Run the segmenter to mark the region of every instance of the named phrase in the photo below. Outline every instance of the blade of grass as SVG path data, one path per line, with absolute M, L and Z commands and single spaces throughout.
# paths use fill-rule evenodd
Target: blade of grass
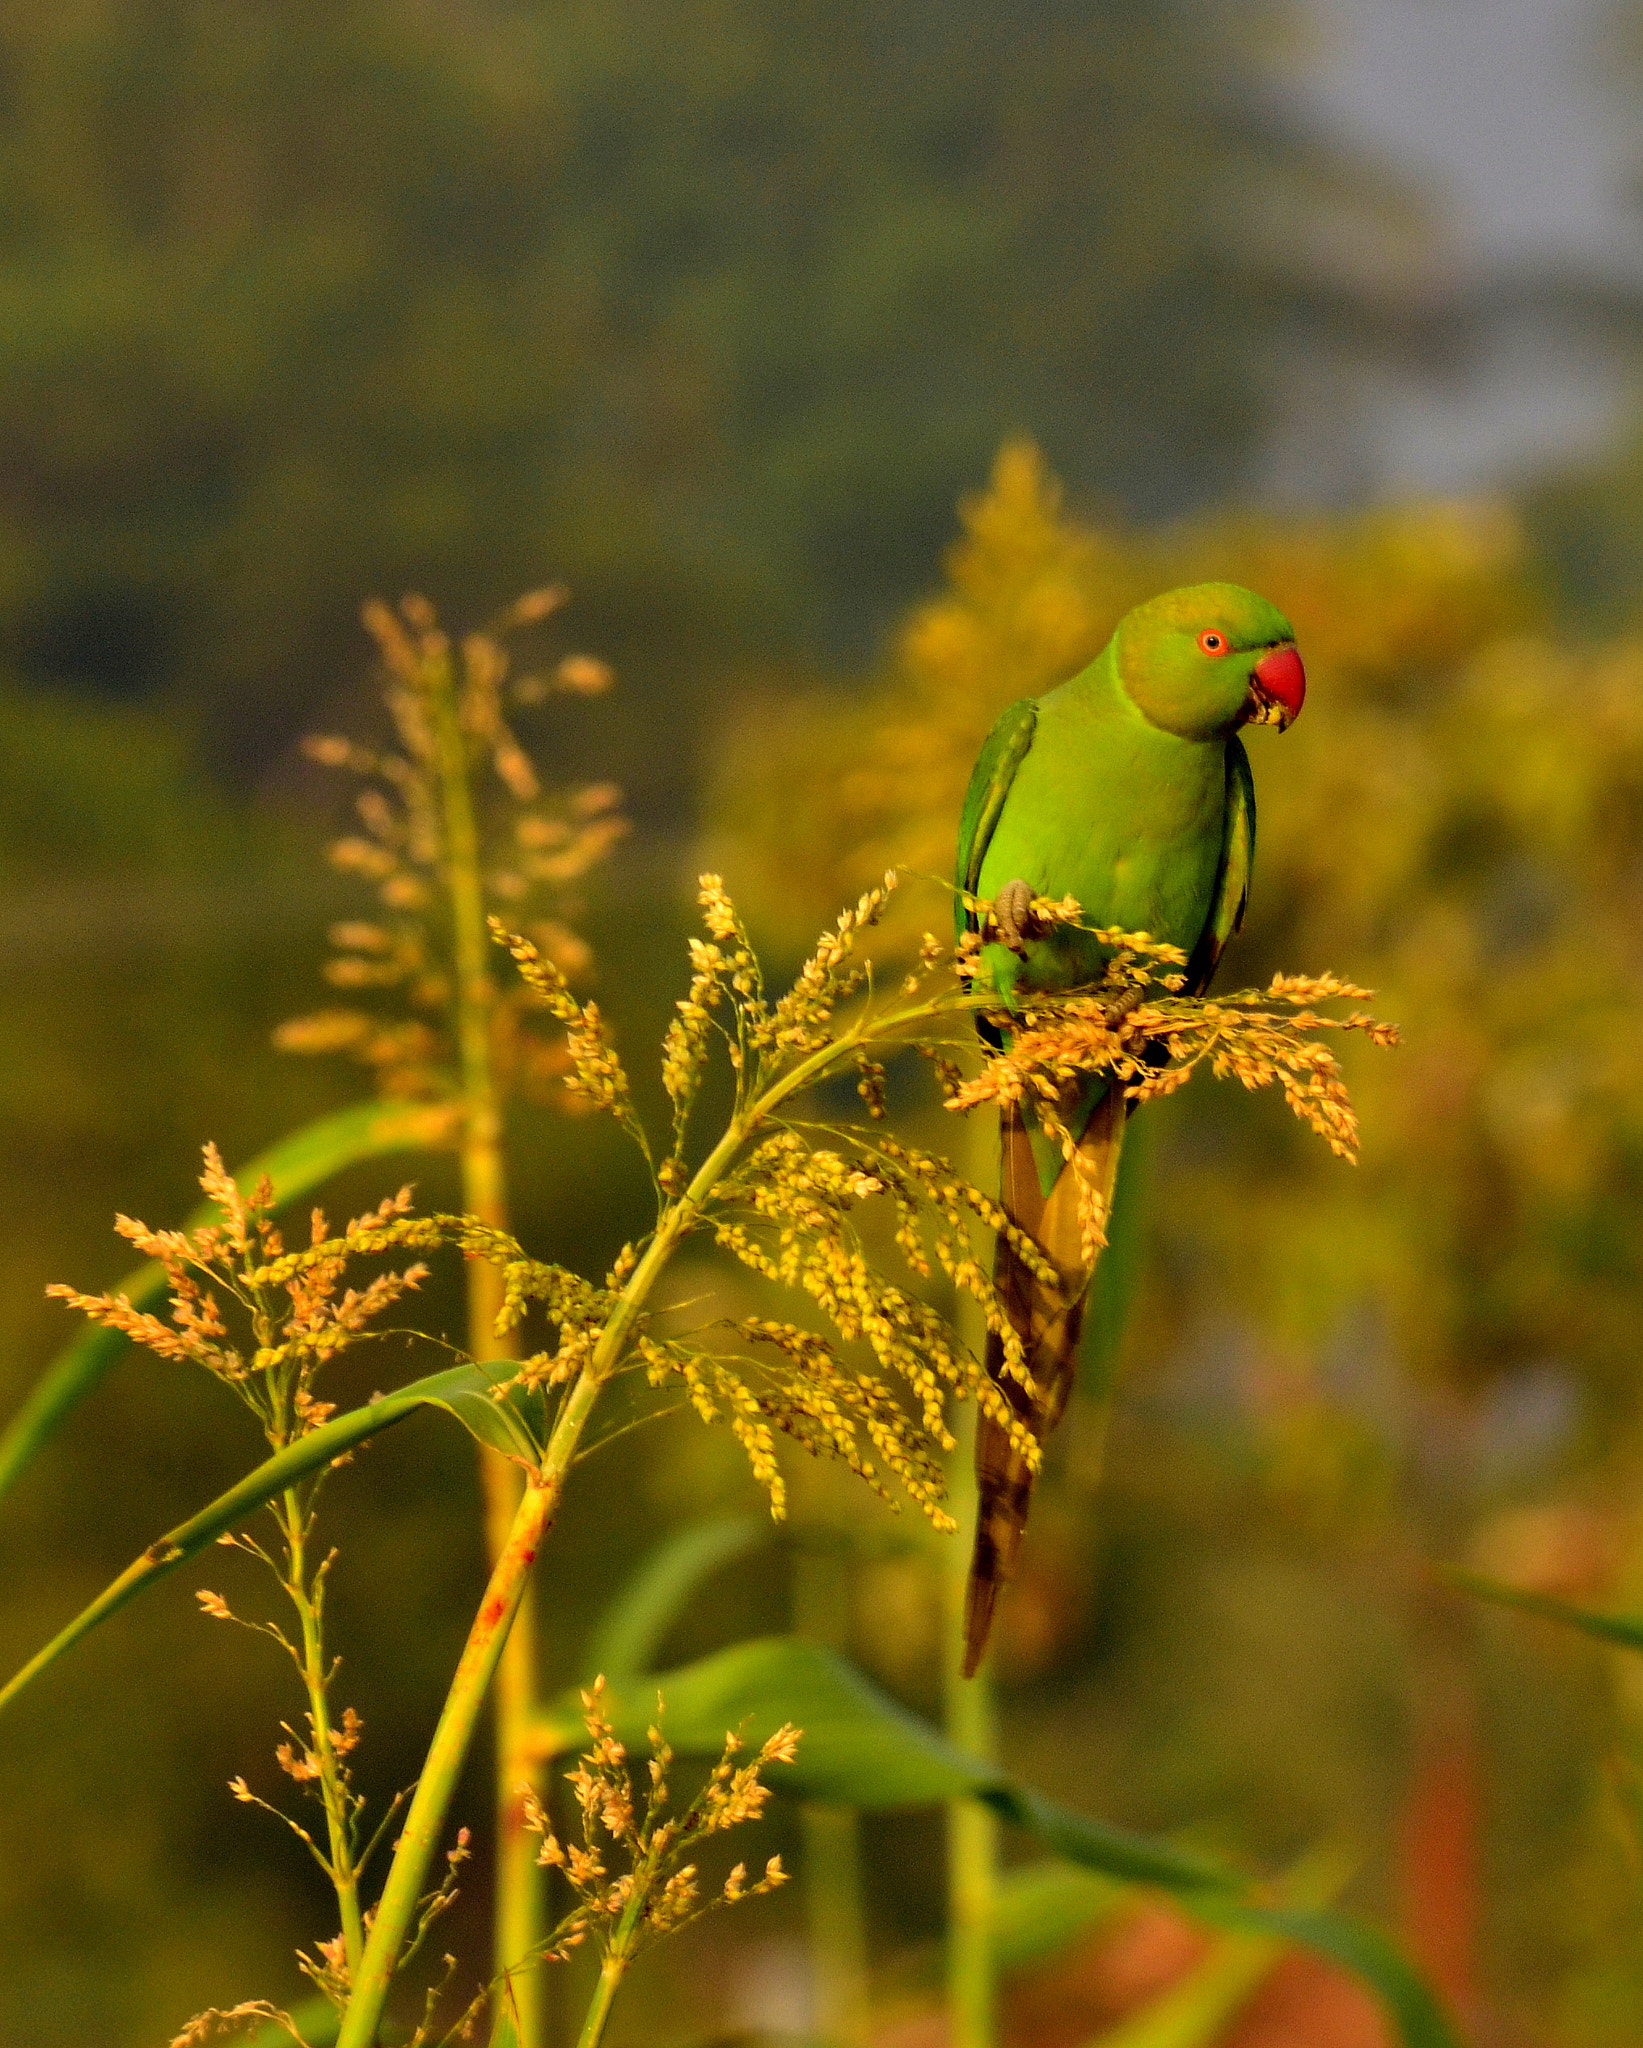
M 1187 1974 L 1099 2037 L 1099 2048 L 1211 2048 L 1285 1953 L 1287 1944 L 1274 1935 L 1226 1933 L 1219 1938 L 1208 1953 Z M 1086 2048 L 1098 2048 L 1093 2039 Z
M 308 2048 L 333 2048 L 340 2028 L 340 2017 L 327 1999 L 317 1997 L 293 2009 L 289 2015 Z M 244 2048 L 292 2048 L 291 2034 L 282 2026 L 271 2022 L 249 2037 Z
M 951 1797 L 978 1797 L 1060 1849 L 1064 1838 L 1083 1851 L 1071 1858 L 1130 1881 L 1235 1894 L 1244 1881 L 1226 1866 L 1181 1849 L 1078 1817 L 1021 1786 L 993 1764 L 966 1756 L 924 1721 L 887 1696 L 838 1653 L 795 1637 L 774 1637 L 738 1644 L 682 1668 L 611 1691 L 608 1710 L 621 1739 L 642 1750 L 658 1690 L 666 1696 L 668 1740 L 679 1753 L 720 1755 L 726 1729 L 738 1729 L 754 1747 L 788 1719 L 805 1729 L 799 1757 L 783 1774 L 783 1788 L 797 1796 L 871 1809 L 938 1804 Z M 540 1740 L 555 1753 L 574 1746 L 583 1732 L 578 1699 L 572 1693 L 544 1716 Z
M 355 1106 L 309 1124 L 248 1162 L 235 1176 L 238 1185 L 250 1189 L 265 1173 L 274 1184 L 276 1208 L 288 1207 L 349 1166 L 391 1153 L 448 1148 L 453 1136 L 450 1110 L 441 1104 L 372 1102 Z M 0 1500 L 78 1405 L 96 1388 L 129 1345 L 126 1336 L 101 1326 L 89 1326 L 65 1346 L 35 1385 L 0 1438 Z M 166 1282 L 159 1263 L 148 1261 L 110 1290 L 126 1296 L 136 1308 L 151 1309 L 166 1297 Z M 206 1203 L 189 1218 L 189 1229 L 216 1219 L 216 1205 Z
M 1100 2037 L 1100 2048 L 1213 2048 L 1291 1946 L 1275 1933 L 1232 1932 L 1223 1933 L 1194 1967 Z M 1329 1905 L 1350 1876 L 1351 1862 L 1334 1847 L 1326 1846 L 1305 1855 L 1278 1883 L 1284 1904 L 1302 1908 Z
M 1014 1973 L 1033 1967 L 1078 1941 L 1118 1913 L 1132 1896 L 1129 1887 L 1094 1871 L 1062 1861 L 1048 1859 L 1002 1871 L 998 1881 L 992 1927 L 994 1963 L 1000 1973 Z
M 489 1389 L 517 1368 L 508 1363 L 456 1367 L 418 1381 L 330 1421 L 269 1458 L 196 1515 L 158 1539 L 0 1690 L 1 1711 L 38 1675 L 109 1616 L 288 1487 L 319 1470 L 351 1448 L 425 1407 L 442 1408 L 476 1432 L 483 1428 L 505 1435 L 520 1424 L 504 1420 L 509 1404 L 493 1401 Z
M 995 1966 L 1001 1977 L 1032 1971 L 1134 1906 L 1135 1888 L 1058 1858 L 1050 1857 L 1001 1870 L 996 1887 L 992 1928 Z M 879 1983 L 892 1994 L 934 1989 L 942 1979 L 944 1959 L 939 1943 L 911 1949 L 879 1972 Z
M 1445 1568 L 1440 1574 L 1443 1582 L 1476 1598 L 1571 1627 L 1597 1639 L 1634 1650 L 1643 1650 L 1643 1617 L 1586 1609 L 1561 1599 L 1456 1568 Z
M 768 1538 L 771 1526 L 768 1516 L 753 1515 L 713 1519 L 689 1526 L 654 1548 L 601 1616 L 581 1663 L 589 1680 L 602 1673 L 614 1687 L 645 1674 L 669 1630 L 695 1593 L 714 1573 Z

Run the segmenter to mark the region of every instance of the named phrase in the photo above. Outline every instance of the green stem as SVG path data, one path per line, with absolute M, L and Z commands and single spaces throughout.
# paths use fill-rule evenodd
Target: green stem
M 860 1824 L 853 1808 L 806 1801 L 800 1808 L 803 1889 L 810 1948 L 816 2029 L 828 2048 L 865 2048 L 870 2018 L 867 1930 L 860 1883 L 861 1859 Z
M 464 1168 L 481 1200 L 505 1204 L 499 1099 L 493 1068 L 491 1038 L 495 994 L 485 913 L 479 835 L 473 797 L 468 743 L 461 726 L 451 659 L 448 653 L 429 666 L 429 697 L 438 752 L 444 827 L 446 883 L 449 891 L 457 983 L 456 1028 L 469 1142 L 464 1148 Z
M 597 2048 L 603 2036 L 616 1993 L 626 1972 L 626 1960 L 612 1955 L 605 1960 L 578 2039 L 577 2048 Z
M 532 1755 L 531 1732 L 538 1714 L 537 1670 L 539 1650 L 535 1600 L 526 1585 L 497 1672 L 495 1708 L 496 1897 L 493 1940 L 494 1972 L 508 1975 L 518 2048 L 540 2048 L 547 2035 L 547 1978 L 538 1957 L 546 1933 L 544 1884 L 537 1862 L 538 1840 L 525 1825 L 524 1788 L 538 1786 L 540 1774 Z M 493 1561 L 500 1560 L 522 1493 L 521 1473 L 497 1452 L 483 1447 L 480 1454 L 488 1544 Z
M 473 798 L 470 750 L 461 722 L 452 660 L 448 652 L 429 665 L 429 692 L 438 758 L 455 969 L 455 1021 L 462 1086 L 463 1122 L 460 1158 L 464 1210 L 504 1231 L 510 1224 L 501 1103 L 494 1065 L 493 1028 L 496 994 L 484 896 L 480 839 Z M 543 1884 L 536 1862 L 537 1843 L 524 1824 L 523 1788 L 533 1777 L 524 1753 L 537 1712 L 537 1634 L 533 1600 L 527 1586 L 500 1661 L 495 1700 L 495 1810 L 497 1834 L 493 1942 L 494 1970 L 509 1975 L 518 2048 L 542 2048 L 546 2020 L 541 1966 L 520 1962 L 539 1951 L 545 1933 Z M 517 1355 L 511 1333 L 496 1330 L 503 1284 L 496 1268 L 479 1261 L 467 1268 L 468 1348 L 475 1359 Z M 488 1554 L 493 1566 L 500 1560 L 520 1503 L 522 1480 L 517 1468 L 491 1448 L 479 1448 Z
M 656 1866 L 651 1862 L 636 1869 L 631 1892 L 605 1950 L 599 1979 L 578 2039 L 578 2048 L 596 2048 L 602 2037 L 616 1994 L 634 1958 L 645 1905 L 654 1881 Z
M 996 1975 L 994 1952 L 999 1826 L 991 1810 L 977 1800 L 951 1801 L 947 1810 L 948 1886 L 947 1986 L 952 2048 L 992 2048 L 996 2038 Z M 944 1720 L 949 1739 L 963 1752 L 990 1761 L 996 1756 L 995 1702 L 989 1660 L 968 1681 L 962 1676 L 965 1600 L 978 1503 L 975 1457 L 976 1408 L 970 1401 L 958 1408 L 955 1449 L 950 1469 L 950 1506 L 959 1526 L 958 1535 L 944 1545 Z M 978 1186 L 997 1173 L 990 1133 L 982 1118 L 972 1116 L 967 1131 L 969 1178 Z M 956 1307 L 963 1335 L 979 1356 L 987 1334 L 972 1298 L 962 1295 Z
M 948 1883 L 947 1984 L 952 2048 L 994 2048 L 996 1979 L 993 1955 L 999 1824 L 990 1809 L 977 1800 L 950 1801 L 947 1811 Z M 968 1681 L 960 1675 L 970 1532 L 974 1529 L 977 1501 L 973 1454 L 975 1406 L 968 1402 L 959 1410 L 958 1447 L 953 1459 L 950 1504 L 961 1530 L 945 1547 L 945 1728 L 953 1745 L 971 1756 L 991 1761 L 996 1751 L 994 1697 L 987 1663 Z
M 330 1874 L 338 1903 L 341 1928 L 350 1975 L 360 1967 L 365 1944 L 357 1871 L 353 1859 L 353 1812 L 335 1749 L 329 1710 L 326 1668 L 320 1614 L 306 1575 L 304 1510 L 295 1489 L 286 1489 L 281 1501 L 289 1571 L 287 1590 L 300 1619 L 302 1639 L 301 1672 L 309 1703 L 314 1748 L 320 1767 L 320 1786 L 327 1823 Z
M 866 1917 L 862 1897 L 859 1817 L 852 1808 L 807 1801 L 800 1807 L 802 1893 L 806 1911 L 817 2032 L 830 2048 L 865 2048 L 870 2018 Z M 802 1546 L 796 1552 L 793 1591 L 793 1619 L 796 1633 L 840 1651 L 848 1646 L 851 1590 L 848 1541 L 841 1529 L 834 1540 Z
M 575 1436 L 562 1446 L 551 1476 L 546 1470 L 527 1485 L 507 1543 L 493 1571 L 455 1673 L 408 1812 L 338 2038 L 338 2048 L 374 2048 L 390 1984 L 414 1922 L 428 1872 L 484 1701 L 543 1535 L 558 1499 Z M 584 1402 L 574 1435 L 580 1435 L 592 1396 Z

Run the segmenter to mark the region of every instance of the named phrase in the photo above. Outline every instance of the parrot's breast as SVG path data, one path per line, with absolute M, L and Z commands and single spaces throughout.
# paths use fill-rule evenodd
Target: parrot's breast
M 982 864 L 979 893 L 989 898 L 1017 877 L 1045 897 L 1074 896 L 1082 906 L 1084 924 L 1147 932 L 1190 953 L 1209 919 L 1225 830 L 1226 784 L 1225 740 L 1189 741 L 1149 725 L 1127 698 L 1101 695 L 1079 678 L 1041 700 L 1033 746 L 1019 767 Z M 1029 943 L 1024 960 L 996 945 L 986 953 L 1000 990 L 1067 987 L 1098 978 L 1104 951 L 1088 934 L 1062 929 Z

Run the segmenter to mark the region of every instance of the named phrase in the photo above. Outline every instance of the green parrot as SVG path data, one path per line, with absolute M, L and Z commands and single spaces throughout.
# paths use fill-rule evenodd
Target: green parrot
M 1031 913 L 1032 898 L 1076 897 L 1086 925 L 1149 933 L 1187 953 L 1186 992 L 1202 993 L 1243 917 L 1254 855 L 1255 807 L 1252 773 L 1237 730 L 1245 724 L 1289 725 L 1303 705 L 1306 678 L 1290 624 L 1272 604 L 1239 585 L 1210 583 L 1171 590 L 1129 611 L 1091 666 L 1039 699 L 1020 699 L 1002 714 L 983 745 L 963 804 L 956 874 L 961 891 L 991 902 L 997 936 L 981 957 L 1006 1007 L 1028 992 L 1075 988 L 1099 980 L 1105 955 L 1091 933 L 1064 925 L 1040 926 Z M 994 1276 L 1007 1316 L 1023 1340 L 1034 1392 L 1003 1373 L 1000 1339 L 989 1338 L 986 1369 L 1041 1443 L 1059 1420 L 1070 1393 L 1091 1267 L 1082 1250 L 1075 1171 L 1027 1112 L 1008 1106 L 1001 1113 L 1001 1199 L 1007 1215 L 1043 1249 L 1061 1284 L 1048 1286 L 1000 1238 Z M 1034 1475 L 1003 1429 L 980 1417 L 976 1448 L 979 1506 L 965 1614 L 965 1676 L 973 1674 L 984 1652 L 999 1591 L 1012 1572 L 1024 1530 Z M 1084 1169 L 1110 1205 L 1126 1114 L 1123 1093 L 1094 1082 L 1068 1111 Z M 959 900 L 959 934 L 979 924 Z

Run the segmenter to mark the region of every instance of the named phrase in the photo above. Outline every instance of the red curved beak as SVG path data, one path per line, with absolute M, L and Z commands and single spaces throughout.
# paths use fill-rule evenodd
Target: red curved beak
M 1303 661 L 1294 645 L 1284 645 L 1268 651 L 1254 666 L 1250 722 L 1276 724 L 1281 731 L 1299 715 L 1305 700 L 1306 679 Z

